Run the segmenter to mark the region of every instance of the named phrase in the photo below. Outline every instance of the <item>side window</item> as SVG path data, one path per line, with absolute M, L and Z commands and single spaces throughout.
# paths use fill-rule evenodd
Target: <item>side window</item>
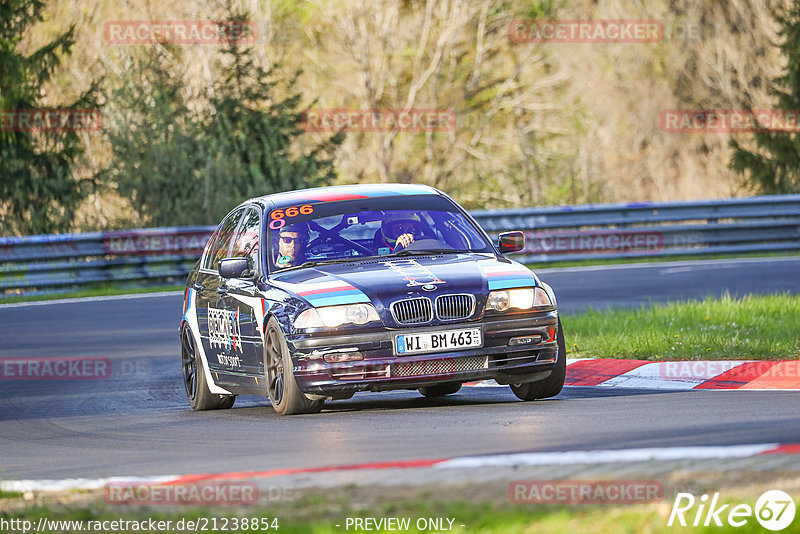
M 239 231 L 236 236 L 232 253 L 232 257 L 246 257 L 250 258 L 250 264 L 251 268 L 257 268 L 260 238 L 260 216 L 258 210 L 251 208 L 245 215 Z
M 207 243 L 205 248 L 202 269 L 207 270 L 211 270 L 211 267 L 213 256 L 214 245 L 219 233 L 219 228 L 217 228 L 209 239 Z
M 216 271 L 218 270 L 220 260 L 226 258 L 238 224 L 241 219 L 244 212 L 244 207 L 229 215 L 221 224 L 211 252 L 212 259 L 210 269 Z

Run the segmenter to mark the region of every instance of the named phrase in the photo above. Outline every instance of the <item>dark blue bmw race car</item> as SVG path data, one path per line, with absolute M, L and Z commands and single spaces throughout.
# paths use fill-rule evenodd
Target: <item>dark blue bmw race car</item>
M 414 389 L 431 398 L 457 392 L 464 382 L 490 379 L 509 385 L 519 399 L 530 400 L 555 396 L 562 390 L 566 368 L 565 345 L 553 291 L 530 270 L 502 254 L 523 249 L 524 237 L 520 231 L 500 234 L 497 246 L 465 211 L 444 193 L 426 186 L 394 184 L 329 187 L 276 194 L 247 200 L 228 214 L 211 237 L 198 264 L 189 275 L 180 330 L 184 384 L 191 407 L 198 410 L 231 408 L 238 393 L 268 396 L 275 411 L 284 415 L 319 411 L 326 399 L 350 398 L 355 392 Z

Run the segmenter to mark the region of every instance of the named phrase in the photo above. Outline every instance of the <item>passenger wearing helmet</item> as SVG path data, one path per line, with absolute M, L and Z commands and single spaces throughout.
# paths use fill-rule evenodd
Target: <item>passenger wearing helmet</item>
M 421 220 L 418 214 L 412 213 L 390 213 L 384 219 L 381 225 L 380 236 L 378 248 L 388 248 L 392 252 L 406 248 L 413 242 L 420 232 Z
M 283 268 L 295 266 L 303 264 L 306 260 L 306 256 L 305 252 L 309 234 L 309 229 L 307 223 L 297 223 L 299 224 L 288 225 L 281 228 L 279 233 L 277 258 L 275 262 L 278 268 Z

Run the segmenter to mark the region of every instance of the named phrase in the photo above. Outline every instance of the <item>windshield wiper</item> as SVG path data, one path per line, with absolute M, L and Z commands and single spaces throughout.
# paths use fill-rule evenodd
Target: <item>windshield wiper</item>
M 469 250 L 443 249 L 416 249 L 412 250 L 403 250 L 383 257 L 394 257 L 414 255 L 444 254 L 455 254 L 459 253 L 472 252 Z
M 283 272 L 291 270 L 318 266 L 323 265 L 342 263 L 347 263 L 365 260 L 375 259 L 377 256 L 359 256 L 355 257 L 323 260 L 311 260 L 299 265 L 286 268 L 279 272 Z
M 313 267 L 321 265 L 333 264 L 340 263 L 347 263 L 355 260 L 352 258 L 343 258 L 339 259 L 317 260 L 308 261 L 298 266 L 298 268 Z
M 323 260 L 311 260 L 299 265 L 285 268 L 280 270 L 280 272 L 285 272 L 293 270 L 331 264 L 355 262 L 359 261 L 381 259 L 415 255 L 448 254 L 468 253 L 472 250 L 440 249 L 418 249 L 416 250 L 404 250 L 387 255 L 379 256 L 361 256 L 346 258 Z

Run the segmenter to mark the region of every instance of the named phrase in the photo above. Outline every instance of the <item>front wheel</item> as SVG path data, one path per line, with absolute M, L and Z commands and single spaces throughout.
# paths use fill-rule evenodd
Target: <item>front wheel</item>
M 557 325 L 557 357 L 555 367 L 550 375 L 545 379 L 533 382 L 520 384 L 511 384 L 510 387 L 512 391 L 519 399 L 527 401 L 552 397 L 558 395 L 562 389 L 565 381 L 566 371 L 566 347 L 561 322 L 559 317 Z
M 192 408 L 197 411 L 230 408 L 235 404 L 235 395 L 224 395 L 211 393 L 208 387 L 202 360 L 197 350 L 194 337 L 189 326 L 185 326 L 181 335 L 181 345 L 183 380 L 187 397 Z
M 275 318 L 271 317 L 268 322 L 265 333 L 264 348 L 264 365 L 269 399 L 275 411 L 280 415 L 289 415 L 305 413 L 314 413 L 320 411 L 324 402 L 320 400 L 315 401 L 308 399 L 298 386 L 294 377 L 292 361 L 284 335 L 279 323 Z

